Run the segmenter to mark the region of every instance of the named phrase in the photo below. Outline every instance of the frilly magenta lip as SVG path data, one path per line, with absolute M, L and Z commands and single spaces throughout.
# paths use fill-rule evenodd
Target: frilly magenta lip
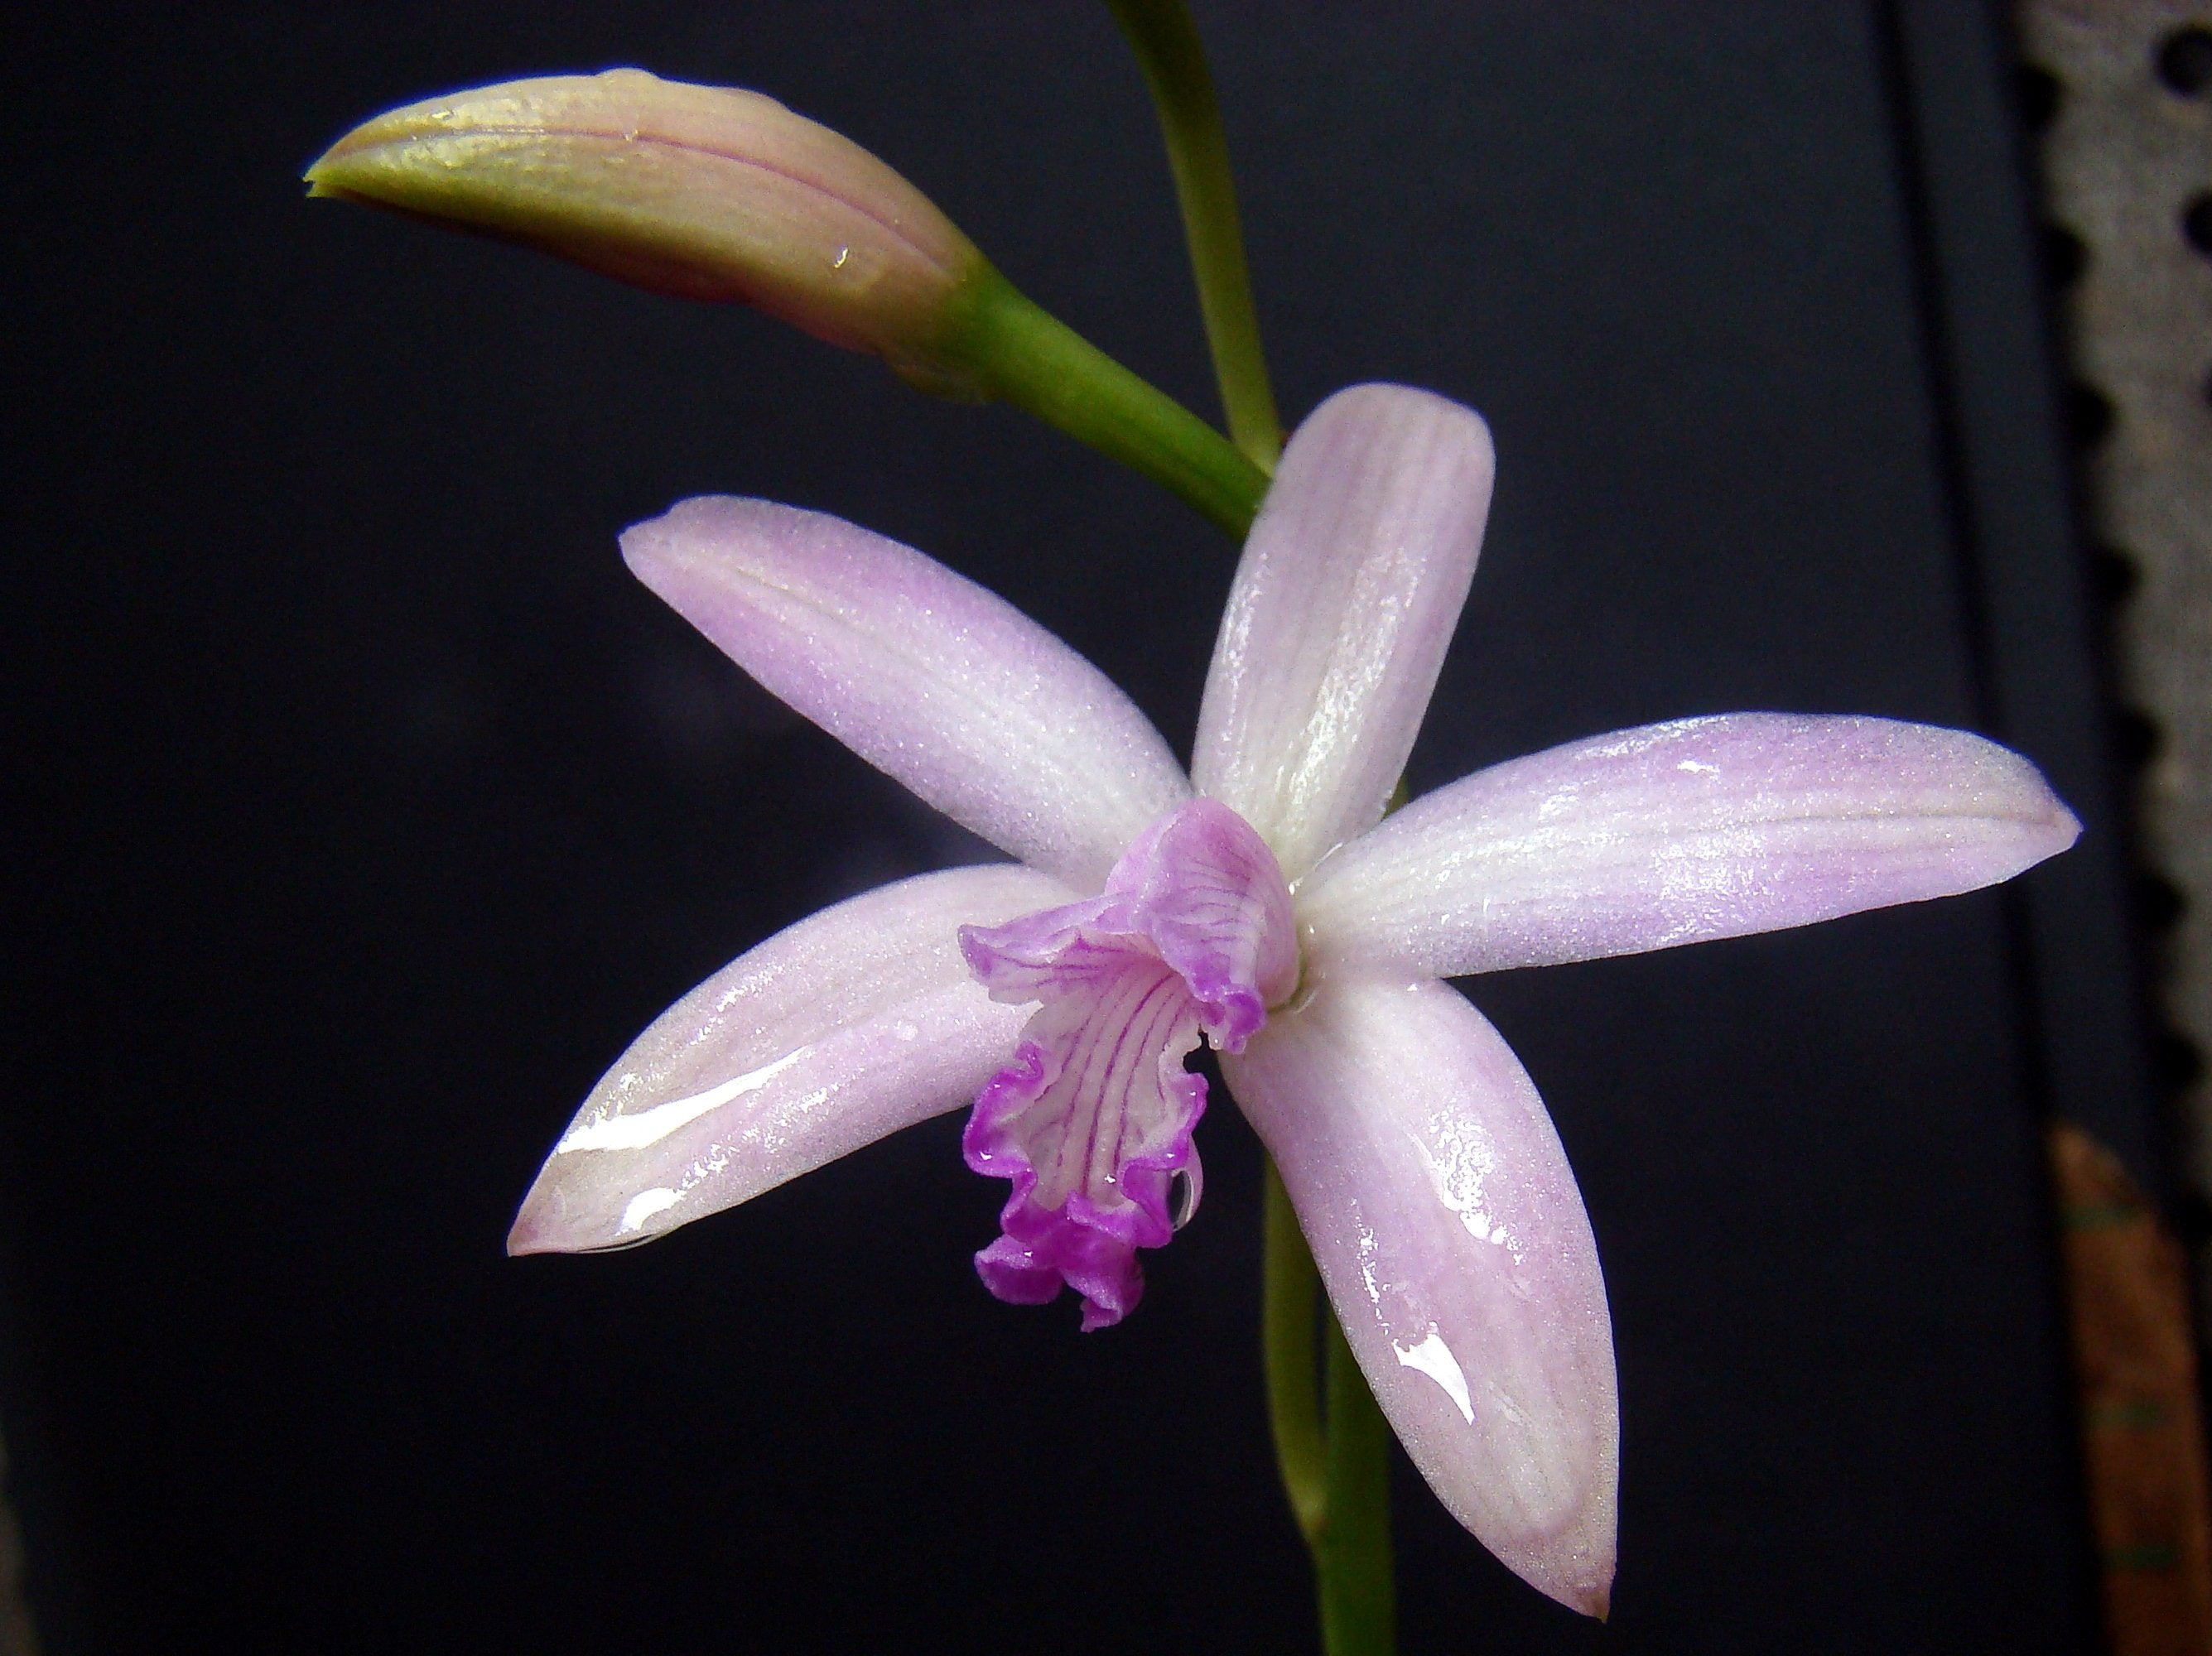
M 1046 1303 L 1066 1284 L 1083 1295 L 1085 1331 L 1114 1324 L 1134 1308 L 1143 1284 L 1134 1251 L 1166 1245 L 1178 1222 L 1168 1212 L 1172 1179 L 1181 1174 L 1188 1194 L 1182 1218 L 1194 1211 L 1203 1180 L 1192 1133 L 1206 1102 L 1207 1083 L 1182 1065 L 1201 1034 L 1224 1053 L 1242 1052 L 1298 980 L 1291 898 L 1274 854 L 1246 822 L 1218 800 L 1191 799 L 1144 830 L 1113 868 L 1098 898 L 1043 909 L 996 927 L 962 926 L 963 956 L 994 1001 L 1036 1006 L 1008 1064 L 980 1092 L 963 1144 L 971 1169 L 1014 1184 L 1001 1215 L 1002 1237 L 975 1256 L 979 1272 L 995 1295 L 1015 1303 Z
M 1595 1240 L 1571 1170 L 1535 1087 L 1499 1035 L 1443 976 L 1593 958 L 1782 927 L 1993 884 L 2071 845 L 2080 827 L 2027 761 L 1972 734 L 1879 719 L 1749 713 L 1663 723 L 1574 743 L 1475 773 L 1384 820 L 1474 574 L 1493 475 L 1487 428 L 1459 404 L 1401 386 L 1358 386 L 1329 398 L 1296 434 L 1246 547 L 1218 640 L 1188 779 L 1144 715 L 1093 666 L 1001 601 L 922 555 L 835 519 L 749 500 L 690 500 L 623 538 L 631 568 L 766 688 L 1020 864 L 951 870 L 884 888 L 799 922 L 700 986 L 647 1031 L 587 1099 L 524 1203 L 514 1251 L 594 1249 L 651 1236 L 738 1203 L 908 1124 L 974 1101 L 970 1163 L 1014 1177 L 1004 1231 L 978 1265 L 1002 1298 L 1041 1301 L 1073 1282 L 1096 1325 L 1134 1304 L 1134 1249 L 1166 1241 L 1165 1181 L 1197 1163 L 1188 1135 L 1204 1097 L 1180 1060 L 1203 1032 L 1281 1173 L 1346 1338 L 1389 1422 L 1445 1507 L 1525 1580 L 1583 1612 L 1604 1614 L 1614 1569 L 1619 1418 L 1611 1329 Z

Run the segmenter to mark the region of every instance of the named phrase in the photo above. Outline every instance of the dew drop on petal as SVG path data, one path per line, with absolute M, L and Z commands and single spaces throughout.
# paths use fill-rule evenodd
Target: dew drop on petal
M 1198 1206 L 1198 1189 L 1196 1182 L 1187 1169 L 1175 1171 L 1171 1178 L 1170 1197 L 1172 1229 L 1179 1231 L 1189 1222 Z

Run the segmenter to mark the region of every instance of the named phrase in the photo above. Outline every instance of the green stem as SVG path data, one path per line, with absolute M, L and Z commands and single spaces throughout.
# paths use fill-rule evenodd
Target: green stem
M 954 349 L 992 395 L 1013 403 L 1173 491 L 1241 542 L 1267 489 L 1267 476 L 1209 425 L 1042 310 L 994 270 L 969 293 L 953 331 Z
M 1395 1650 L 1395 1590 L 1389 1518 L 1389 1430 L 1334 1316 L 1321 1307 L 1318 1277 L 1278 1170 L 1270 1158 L 1266 1163 L 1263 1266 L 1263 1356 L 1278 1464 L 1297 1523 L 1313 1555 L 1324 1650 L 1328 1656 L 1389 1656 Z M 1325 1414 L 1317 1375 L 1316 1328 L 1326 1317 Z
M 1389 1432 L 1333 1313 L 1323 1308 L 1317 1272 L 1273 1158 L 1265 1166 L 1262 1347 L 1269 1410 L 1279 1469 L 1295 1519 L 1313 1556 L 1326 1656 L 1390 1656 L 1395 1648 L 1395 1605 L 1388 1488 Z M 1184 221 L 1205 325 L 1232 442 L 1249 464 L 1270 473 L 1281 450 L 1281 430 L 1264 361 L 1220 112 L 1198 34 L 1183 0 L 1107 0 L 1139 60 L 1158 112 Z M 1316 1383 L 1316 1330 L 1325 1318 L 1325 1407 Z
M 1263 470 L 1271 471 L 1281 448 L 1281 433 L 1260 337 L 1229 155 L 1218 101 L 1196 28 L 1182 0 L 1107 0 L 1136 57 L 1158 110 L 1182 215 L 1206 334 L 1231 439 L 1238 449 Z
M 1328 1316 L 1325 1367 L 1328 1398 L 1328 1501 L 1323 1531 L 1313 1548 L 1324 1647 L 1329 1656 L 1387 1656 L 1395 1649 L 1395 1598 L 1389 1504 L 1389 1450 L 1392 1435 L 1333 1314 Z

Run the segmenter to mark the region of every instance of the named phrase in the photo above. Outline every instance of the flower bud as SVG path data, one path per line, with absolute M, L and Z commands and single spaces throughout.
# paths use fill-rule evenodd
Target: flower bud
M 653 291 L 709 300 L 744 300 L 832 344 L 883 355 L 901 374 L 944 393 L 981 395 L 951 347 L 965 294 L 995 276 L 981 252 L 913 185 L 860 146 L 757 93 L 664 81 L 643 71 L 623 68 L 593 76 L 562 76 L 507 82 L 392 110 L 346 135 L 307 171 L 310 193 L 358 199 L 549 251 Z

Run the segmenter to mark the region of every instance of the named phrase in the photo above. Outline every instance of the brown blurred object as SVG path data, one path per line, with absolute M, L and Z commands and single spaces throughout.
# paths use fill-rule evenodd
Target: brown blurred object
M 2137 847 L 2163 883 L 2144 883 L 2142 915 L 2158 956 L 2160 1004 L 2171 1028 L 2166 1069 L 2191 1130 L 2185 1176 L 2200 1195 L 2212 1195 L 2212 1085 L 2192 1055 L 2212 1048 L 2212 6 L 2204 0 L 2021 0 L 2021 51 L 2051 87 L 2039 141 L 2052 270 L 2067 332 L 2087 525 L 2103 548 L 2121 697 L 2136 711 Z M 2185 1257 L 2113 1156 L 2076 1127 L 2050 1130 L 2093 1522 L 2102 1557 L 2109 1647 L 2115 1656 L 2212 1655 L 2212 1574 L 2200 1403 Z
M 2080 1129 L 2062 1122 L 2052 1125 L 2047 1137 L 2060 1216 L 2063 1265 L 2079 1394 L 2092 1524 L 2100 1556 L 2109 1649 L 2113 1656 L 2201 1656 L 2212 1650 L 2212 1526 L 2184 1254 L 2115 1158 Z
M 0 1656 L 38 1656 L 39 1646 L 22 1590 L 22 1561 L 19 1536 L 10 1513 L 3 1501 L 0 1502 Z M 0 1449 L 0 1483 L 3 1483 L 6 1469 L 4 1449 Z

